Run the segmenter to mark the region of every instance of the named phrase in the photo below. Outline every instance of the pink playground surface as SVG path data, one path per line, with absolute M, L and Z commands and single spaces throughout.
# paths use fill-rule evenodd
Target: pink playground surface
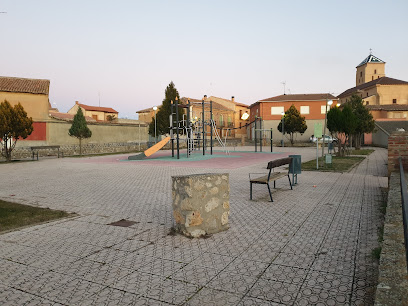
M 193 157 L 187 158 L 185 149 L 180 151 L 180 158 L 178 161 L 175 154 L 175 158 L 171 158 L 171 151 L 167 150 L 165 151 L 160 151 L 147 158 L 140 160 L 127 160 L 128 156 L 137 154 L 116 155 L 112 156 L 93 157 L 82 159 L 78 159 L 79 162 L 92 163 L 118 163 L 123 165 L 136 164 L 140 165 L 161 166 L 183 167 L 194 168 L 234 169 L 248 166 L 264 162 L 266 167 L 267 162 L 293 154 L 289 152 L 284 153 L 258 152 L 253 152 L 233 151 L 228 155 L 224 152 L 213 152 L 212 157 L 208 151 L 204 157 L 201 152 L 194 153 Z

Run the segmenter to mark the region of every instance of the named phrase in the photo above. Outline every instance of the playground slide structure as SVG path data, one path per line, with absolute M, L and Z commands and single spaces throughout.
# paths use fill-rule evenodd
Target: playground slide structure
M 130 156 L 129 155 L 128 160 L 138 160 L 143 159 L 146 157 L 148 157 L 160 150 L 171 138 L 169 137 L 167 137 L 165 138 L 153 146 L 146 150 L 144 152 L 137 155 Z

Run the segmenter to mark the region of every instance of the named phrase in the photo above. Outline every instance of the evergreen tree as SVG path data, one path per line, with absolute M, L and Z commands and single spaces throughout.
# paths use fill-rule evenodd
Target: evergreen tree
M 75 137 L 79 139 L 80 149 L 80 155 L 82 155 L 82 139 L 90 138 L 92 135 L 92 131 L 88 128 L 85 117 L 84 116 L 81 107 L 78 107 L 78 109 L 77 113 L 74 117 L 72 125 L 68 132 L 69 136 Z
M 31 117 L 28 117 L 22 105 L 19 103 L 12 108 L 11 104 L 6 100 L 0 104 L 0 144 L 2 148 L 1 151 L 2 155 L 6 158 L 7 161 L 11 161 L 11 154 L 14 149 L 18 139 L 22 138 L 25 139 L 32 133 L 33 129 L 33 121 Z
M 327 127 L 330 132 L 332 136 L 336 137 L 338 139 L 337 143 L 338 147 L 338 152 L 342 153 L 341 152 L 341 147 L 342 143 L 341 138 L 341 132 L 342 134 L 344 129 L 343 126 L 344 126 L 342 112 L 338 107 L 333 107 L 328 111 L 327 116 Z
M 284 117 L 284 132 L 285 134 L 289 134 L 290 138 L 290 141 L 293 146 L 294 143 L 294 137 L 295 133 L 299 133 L 302 134 L 306 131 L 307 127 L 305 117 L 301 116 L 300 113 L 292 103 L 292 106 L 285 112 Z M 282 123 L 283 119 L 282 119 L 278 126 L 278 130 L 282 133 Z
M 165 98 L 164 98 L 161 106 L 158 110 L 156 114 L 156 118 L 157 122 L 156 131 L 157 135 L 164 135 L 169 133 L 170 129 L 170 120 L 169 118 L 171 114 L 171 102 L 175 103 L 177 97 L 180 104 L 180 97 L 178 92 L 172 80 L 165 90 Z M 155 122 L 154 116 L 149 126 L 149 134 L 153 136 L 155 135 Z M 182 120 L 184 112 L 183 108 L 179 107 L 179 120 Z
M 355 132 L 358 124 L 358 120 L 357 116 L 353 112 L 351 105 L 345 104 L 342 110 L 336 107 L 331 109 L 327 114 L 327 127 L 331 133 L 337 133 L 338 139 L 340 134 L 344 134 L 345 139 L 343 145 L 340 140 L 339 141 L 339 149 L 340 155 L 344 155 L 345 149 L 346 144 L 350 141 L 351 137 Z
M 363 104 L 363 100 L 359 95 L 353 94 L 349 102 L 345 103 L 351 107 L 353 113 L 356 117 L 357 120 L 354 135 L 355 145 L 356 149 L 360 149 L 362 140 L 362 135 L 365 133 L 371 133 L 375 130 L 375 125 L 374 120 L 372 115 L 369 111 Z

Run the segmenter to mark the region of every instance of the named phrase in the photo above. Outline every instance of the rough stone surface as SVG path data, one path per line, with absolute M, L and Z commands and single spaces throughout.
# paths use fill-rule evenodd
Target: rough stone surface
M 173 215 L 175 219 L 177 230 L 187 236 L 194 237 L 198 237 L 223 231 L 229 228 L 228 221 L 229 211 L 229 193 L 230 189 L 229 184 L 229 174 L 224 174 L 209 173 L 205 174 L 201 174 L 182 176 L 172 176 Z
M 408 277 L 406 257 L 405 253 L 404 236 L 402 213 L 402 206 L 400 178 L 399 172 L 392 172 L 390 179 L 386 216 L 384 226 L 384 237 L 380 260 L 378 285 L 377 287 L 375 305 L 408 305 Z
M 388 141 L 388 176 L 394 171 L 399 170 L 399 157 L 403 158 L 402 159 L 403 167 L 408 172 L 408 132 L 394 132 L 389 136 Z
M 140 150 L 147 150 L 147 143 L 130 143 L 112 143 L 90 144 L 82 144 L 82 154 L 100 154 L 109 153 L 132 152 L 136 152 Z M 79 145 L 60 145 L 60 154 L 64 156 L 70 156 L 79 155 L 80 149 Z M 13 159 L 17 159 L 28 158 L 32 157 L 32 152 L 30 147 L 17 147 L 12 153 Z M 39 157 L 52 156 L 57 156 L 57 149 L 42 149 L 38 151 Z

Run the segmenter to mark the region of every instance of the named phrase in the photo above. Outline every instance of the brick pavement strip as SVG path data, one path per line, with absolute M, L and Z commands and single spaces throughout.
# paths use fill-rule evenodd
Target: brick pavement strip
M 247 160 L 242 164 L 236 156 L 230 166 L 228 158 L 207 163 L 209 168 L 194 167 L 194 163 L 123 162 L 114 156 L 77 159 L 40 160 L 39 162 L 2 165 L 0 199 L 73 212 L 80 215 L 72 219 L 56 221 L 0 235 L 0 305 L 42 304 L 61 305 L 269 305 L 345 304 L 366 305 L 372 304 L 377 280 L 377 264 L 370 252 L 378 246 L 377 231 L 381 216 L 379 209 L 382 187 L 387 187 L 386 150 L 379 148 L 357 167 L 347 173 L 303 172 L 299 177 L 299 183 L 292 191 L 279 182 L 274 193 L 274 203 L 268 202 L 267 189 L 256 186 L 257 201 L 249 201 L 248 172 L 265 172 L 265 160 L 293 154 L 301 154 L 303 161 L 314 159 L 314 148 L 275 148 L 283 154 L 245 154 Z M 173 223 L 171 204 L 171 176 L 206 172 L 228 172 L 230 176 L 231 229 L 204 239 L 189 239 L 182 236 L 168 236 Z M 119 227 L 108 224 L 123 219 L 135 221 L 131 227 Z

